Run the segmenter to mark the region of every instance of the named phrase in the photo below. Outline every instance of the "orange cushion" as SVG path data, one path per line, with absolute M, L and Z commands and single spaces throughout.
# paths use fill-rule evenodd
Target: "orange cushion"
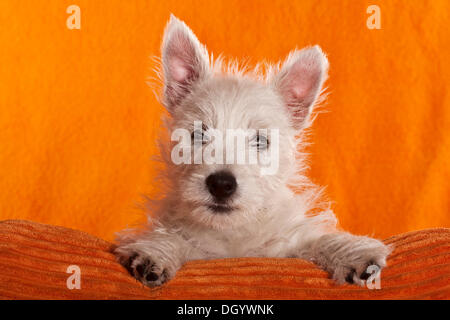
M 0 298 L 7 299 L 212 299 L 395 299 L 399 298 L 430 299 L 450 299 L 450 229 L 442 228 L 411 232 L 386 239 L 386 243 L 395 244 L 395 249 L 388 260 L 388 266 L 382 273 L 380 290 L 371 290 L 350 285 L 339 286 L 329 279 L 326 273 L 311 263 L 300 259 L 256 258 L 223 259 L 219 260 L 188 262 L 178 273 L 174 279 L 162 287 L 153 289 L 146 288 L 129 275 L 110 252 L 112 244 L 80 231 L 21 220 L 0 221 Z M 67 268 L 71 265 L 78 265 L 81 271 L 81 289 L 68 289 L 66 283 L 68 277 Z

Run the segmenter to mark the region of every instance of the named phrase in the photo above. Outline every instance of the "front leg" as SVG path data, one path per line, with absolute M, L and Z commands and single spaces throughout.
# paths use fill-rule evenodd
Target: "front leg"
M 357 236 L 343 232 L 335 232 L 333 233 L 325 234 L 312 241 L 302 252 L 301 256 L 308 258 L 330 273 L 333 279 L 340 283 L 355 283 L 360 285 L 364 285 L 364 280 L 367 280 L 371 275 L 366 271 L 369 266 L 374 265 L 381 269 L 386 266 L 386 259 L 392 249 L 380 241 L 369 237 L 361 236 Z
M 149 287 L 153 287 L 161 285 L 172 278 L 180 267 L 187 261 L 189 256 L 192 256 L 192 252 L 193 248 L 177 234 L 169 232 L 165 230 L 159 230 L 157 231 L 150 231 L 137 235 L 124 237 L 119 240 L 119 245 L 113 252 L 117 257 L 119 262 L 138 280 Z

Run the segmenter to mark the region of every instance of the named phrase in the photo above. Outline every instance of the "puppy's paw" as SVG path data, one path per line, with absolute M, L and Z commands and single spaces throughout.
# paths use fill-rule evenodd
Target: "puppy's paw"
M 331 271 L 333 279 L 342 284 L 343 283 L 357 284 L 364 287 L 366 281 L 369 277 L 378 273 L 386 266 L 386 259 L 391 251 L 391 249 L 378 240 L 365 237 L 358 237 L 351 246 L 349 246 L 345 252 L 341 252 L 341 255 L 337 261 L 339 261 Z
M 346 265 L 337 267 L 334 271 L 332 276 L 338 283 L 343 284 L 343 283 L 356 284 L 362 286 L 364 286 L 366 280 L 372 275 L 374 275 L 381 271 L 383 267 L 382 265 L 378 264 L 373 261 L 369 261 L 369 262 L 361 264 Z
M 164 267 L 162 263 L 158 262 L 158 260 L 148 255 L 136 252 L 132 252 L 128 255 L 118 255 L 118 259 L 121 264 L 127 269 L 130 274 L 147 286 L 152 287 L 160 286 L 171 278 L 170 273 L 168 268 Z

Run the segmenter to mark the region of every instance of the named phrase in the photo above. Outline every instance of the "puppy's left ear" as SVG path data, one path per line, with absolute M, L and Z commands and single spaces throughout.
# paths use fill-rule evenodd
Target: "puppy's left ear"
M 209 58 L 206 49 L 198 40 L 191 30 L 184 23 L 172 14 L 165 30 L 162 48 L 162 62 L 164 81 L 164 104 L 172 113 L 179 104 L 191 91 L 196 82 L 200 80 L 209 72 Z
M 295 128 L 302 128 L 307 121 L 318 98 L 321 92 L 323 84 L 327 78 L 328 66 L 328 60 L 318 45 L 300 50 L 292 51 L 284 63 L 279 73 L 275 76 L 274 83 L 275 87 L 282 97 L 292 116 L 293 122 Z

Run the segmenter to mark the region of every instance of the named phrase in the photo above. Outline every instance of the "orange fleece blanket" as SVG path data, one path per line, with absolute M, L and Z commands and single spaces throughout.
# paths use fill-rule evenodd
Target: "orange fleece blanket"
M 450 97 L 449 20 L 450 0 L 322 0 L 184 0 L 32 1 L 0 1 L 0 219 L 25 219 L 83 230 L 107 240 L 112 240 L 114 233 L 142 218 L 140 211 L 135 209 L 144 194 L 152 195 L 160 191 L 152 181 L 157 167 L 150 159 L 156 152 L 155 137 L 158 133 L 162 109 L 145 82 L 154 75 L 150 56 L 158 55 L 162 32 L 171 12 L 187 23 L 211 52 L 249 61 L 250 66 L 264 59 L 274 62 L 284 58 L 292 48 L 318 43 L 327 54 L 330 62 L 329 97 L 312 129 L 310 152 L 311 176 L 314 182 L 327 187 L 326 192 L 344 229 L 356 234 L 364 234 L 382 238 L 414 230 L 436 227 L 450 227 Z M 81 30 L 68 30 L 66 9 L 72 4 L 78 5 L 81 11 Z M 371 30 L 365 25 L 371 14 L 366 9 L 375 3 L 380 8 L 381 30 Z
M 386 243 L 394 245 L 395 249 L 388 259 L 388 266 L 382 271 L 380 289 L 370 289 L 349 285 L 338 286 L 327 277 L 326 273 L 310 262 L 298 259 L 253 258 L 228 259 L 190 262 L 184 265 L 175 278 L 160 288 L 150 289 L 137 282 L 116 260 L 111 252 L 112 244 L 86 233 L 66 228 L 19 220 L 0 221 L 0 298 L 7 299 L 450 299 L 450 229 L 442 228 L 411 232 L 386 239 Z M 81 288 L 69 290 L 66 283 L 69 276 L 66 269 L 73 264 L 80 268 L 80 280 Z

